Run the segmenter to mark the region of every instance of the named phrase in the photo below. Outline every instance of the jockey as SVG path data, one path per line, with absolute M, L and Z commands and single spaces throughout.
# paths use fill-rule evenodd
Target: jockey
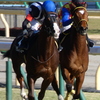
M 71 8 L 73 7 L 72 4 L 74 4 L 78 7 L 79 6 L 83 6 L 84 7 L 86 3 L 86 2 L 83 1 L 85 0 L 74 0 L 70 1 L 70 2 L 65 4 L 61 9 L 58 14 L 59 18 L 61 19 L 62 27 L 61 32 L 62 32 L 59 37 L 59 42 L 62 40 L 65 35 L 62 33 L 69 33 L 70 30 L 72 25 L 73 19 L 72 21 L 72 16 L 70 12 Z M 87 37 L 87 41 L 90 47 L 93 47 L 94 43 L 89 39 L 88 40 L 88 35 Z M 60 52 L 63 48 L 62 49 L 61 45 L 59 45 L 59 50 Z
M 45 17 L 43 11 L 44 8 L 47 12 L 56 12 L 56 7 L 54 2 L 49 0 L 45 1 L 43 2 L 45 3 L 41 2 L 35 2 L 31 4 L 30 5 L 26 12 L 26 14 L 27 12 L 26 17 L 22 24 L 23 33 L 23 37 L 18 43 L 18 50 L 23 50 L 21 51 L 26 50 L 28 49 L 28 41 L 30 36 L 33 35 L 37 34 L 40 30 L 41 28 L 41 26 L 43 22 Z

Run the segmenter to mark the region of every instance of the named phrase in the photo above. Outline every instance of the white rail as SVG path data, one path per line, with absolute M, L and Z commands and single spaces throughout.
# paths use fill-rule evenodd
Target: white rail
M 3 14 L 0 14 L 0 17 L 5 26 L 5 33 L 6 37 L 9 37 L 10 36 L 9 27 L 9 26 Z
M 2 50 L 7 51 L 9 48 L 10 50 L 10 47 L 12 43 L 13 42 L 0 42 L 0 51 L 4 51 Z M 91 48 L 90 47 L 90 51 L 89 54 L 96 55 L 100 55 L 100 46 L 95 46 Z
M 1 4 L 3 5 L 0 5 L 0 17 L 5 27 L 5 35 L 6 37 L 10 37 L 9 26 L 3 14 L 7 14 L 18 15 L 25 15 L 25 5 L 13 5 L 15 4 L 11 5 L 12 4 L 8 5 L 9 4 L 5 5 Z M 19 7 L 22 7 L 20 10 Z M 15 7 L 16 7 L 16 8 L 15 9 Z
M 8 51 L 6 50 L 10 49 L 10 47 L 12 43 L 13 42 L 0 42 L 0 51 Z
M 93 55 L 100 55 L 100 46 L 95 46 L 91 48 L 90 47 L 90 52 L 89 53 Z

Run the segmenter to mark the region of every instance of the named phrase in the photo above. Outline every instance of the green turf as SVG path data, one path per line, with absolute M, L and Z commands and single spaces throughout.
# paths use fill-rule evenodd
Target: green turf
M 88 34 L 100 34 L 100 19 L 97 19 L 89 18 L 88 25 Z
M 58 100 L 57 96 L 55 92 L 56 91 L 51 90 L 47 90 L 45 96 L 43 100 Z M 93 93 L 83 92 L 86 98 L 86 100 L 99 100 L 100 98 L 100 93 Z M 12 100 L 22 100 L 20 96 L 20 89 L 16 88 L 17 89 L 13 88 L 12 91 Z M 6 93 L 5 88 L 0 88 L 0 100 L 6 100 Z M 39 91 L 40 90 L 35 90 L 36 95 Z M 26 91 L 27 93 L 27 90 Z

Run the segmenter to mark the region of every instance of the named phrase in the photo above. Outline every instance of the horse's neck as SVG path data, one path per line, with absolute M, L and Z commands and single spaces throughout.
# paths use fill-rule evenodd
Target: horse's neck
M 85 49 L 86 45 L 86 36 L 83 36 L 79 34 L 76 30 L 77 29 L 74 29 L 71 35 L 72 39 L 70 40 L 74 42 L 72 43 L 76 50 L 80 51 L 83 50 L 84 47 Z M 74 33 L 74 34 L 73 35 L 73 33 Z
M 38 47 L 40 55 L 42 54 L 45 55 L 51 56 L 54 51 L 54 46 L 55 46 L 54 42 L 54 38 L 50 36 L 49 37 L 43 32 L 39 35 L 38 46 Z

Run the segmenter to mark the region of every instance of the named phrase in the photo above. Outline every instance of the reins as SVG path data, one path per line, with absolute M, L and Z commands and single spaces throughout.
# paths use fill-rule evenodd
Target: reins
M 35 57 L 31 56 L 32 58 L 40 63 L 45 63 L 51 59 L 55 53 L 53 53 L 48 59 L 44 61 L 40 61 L 39 56 L 37 56 L 37 60 Z

